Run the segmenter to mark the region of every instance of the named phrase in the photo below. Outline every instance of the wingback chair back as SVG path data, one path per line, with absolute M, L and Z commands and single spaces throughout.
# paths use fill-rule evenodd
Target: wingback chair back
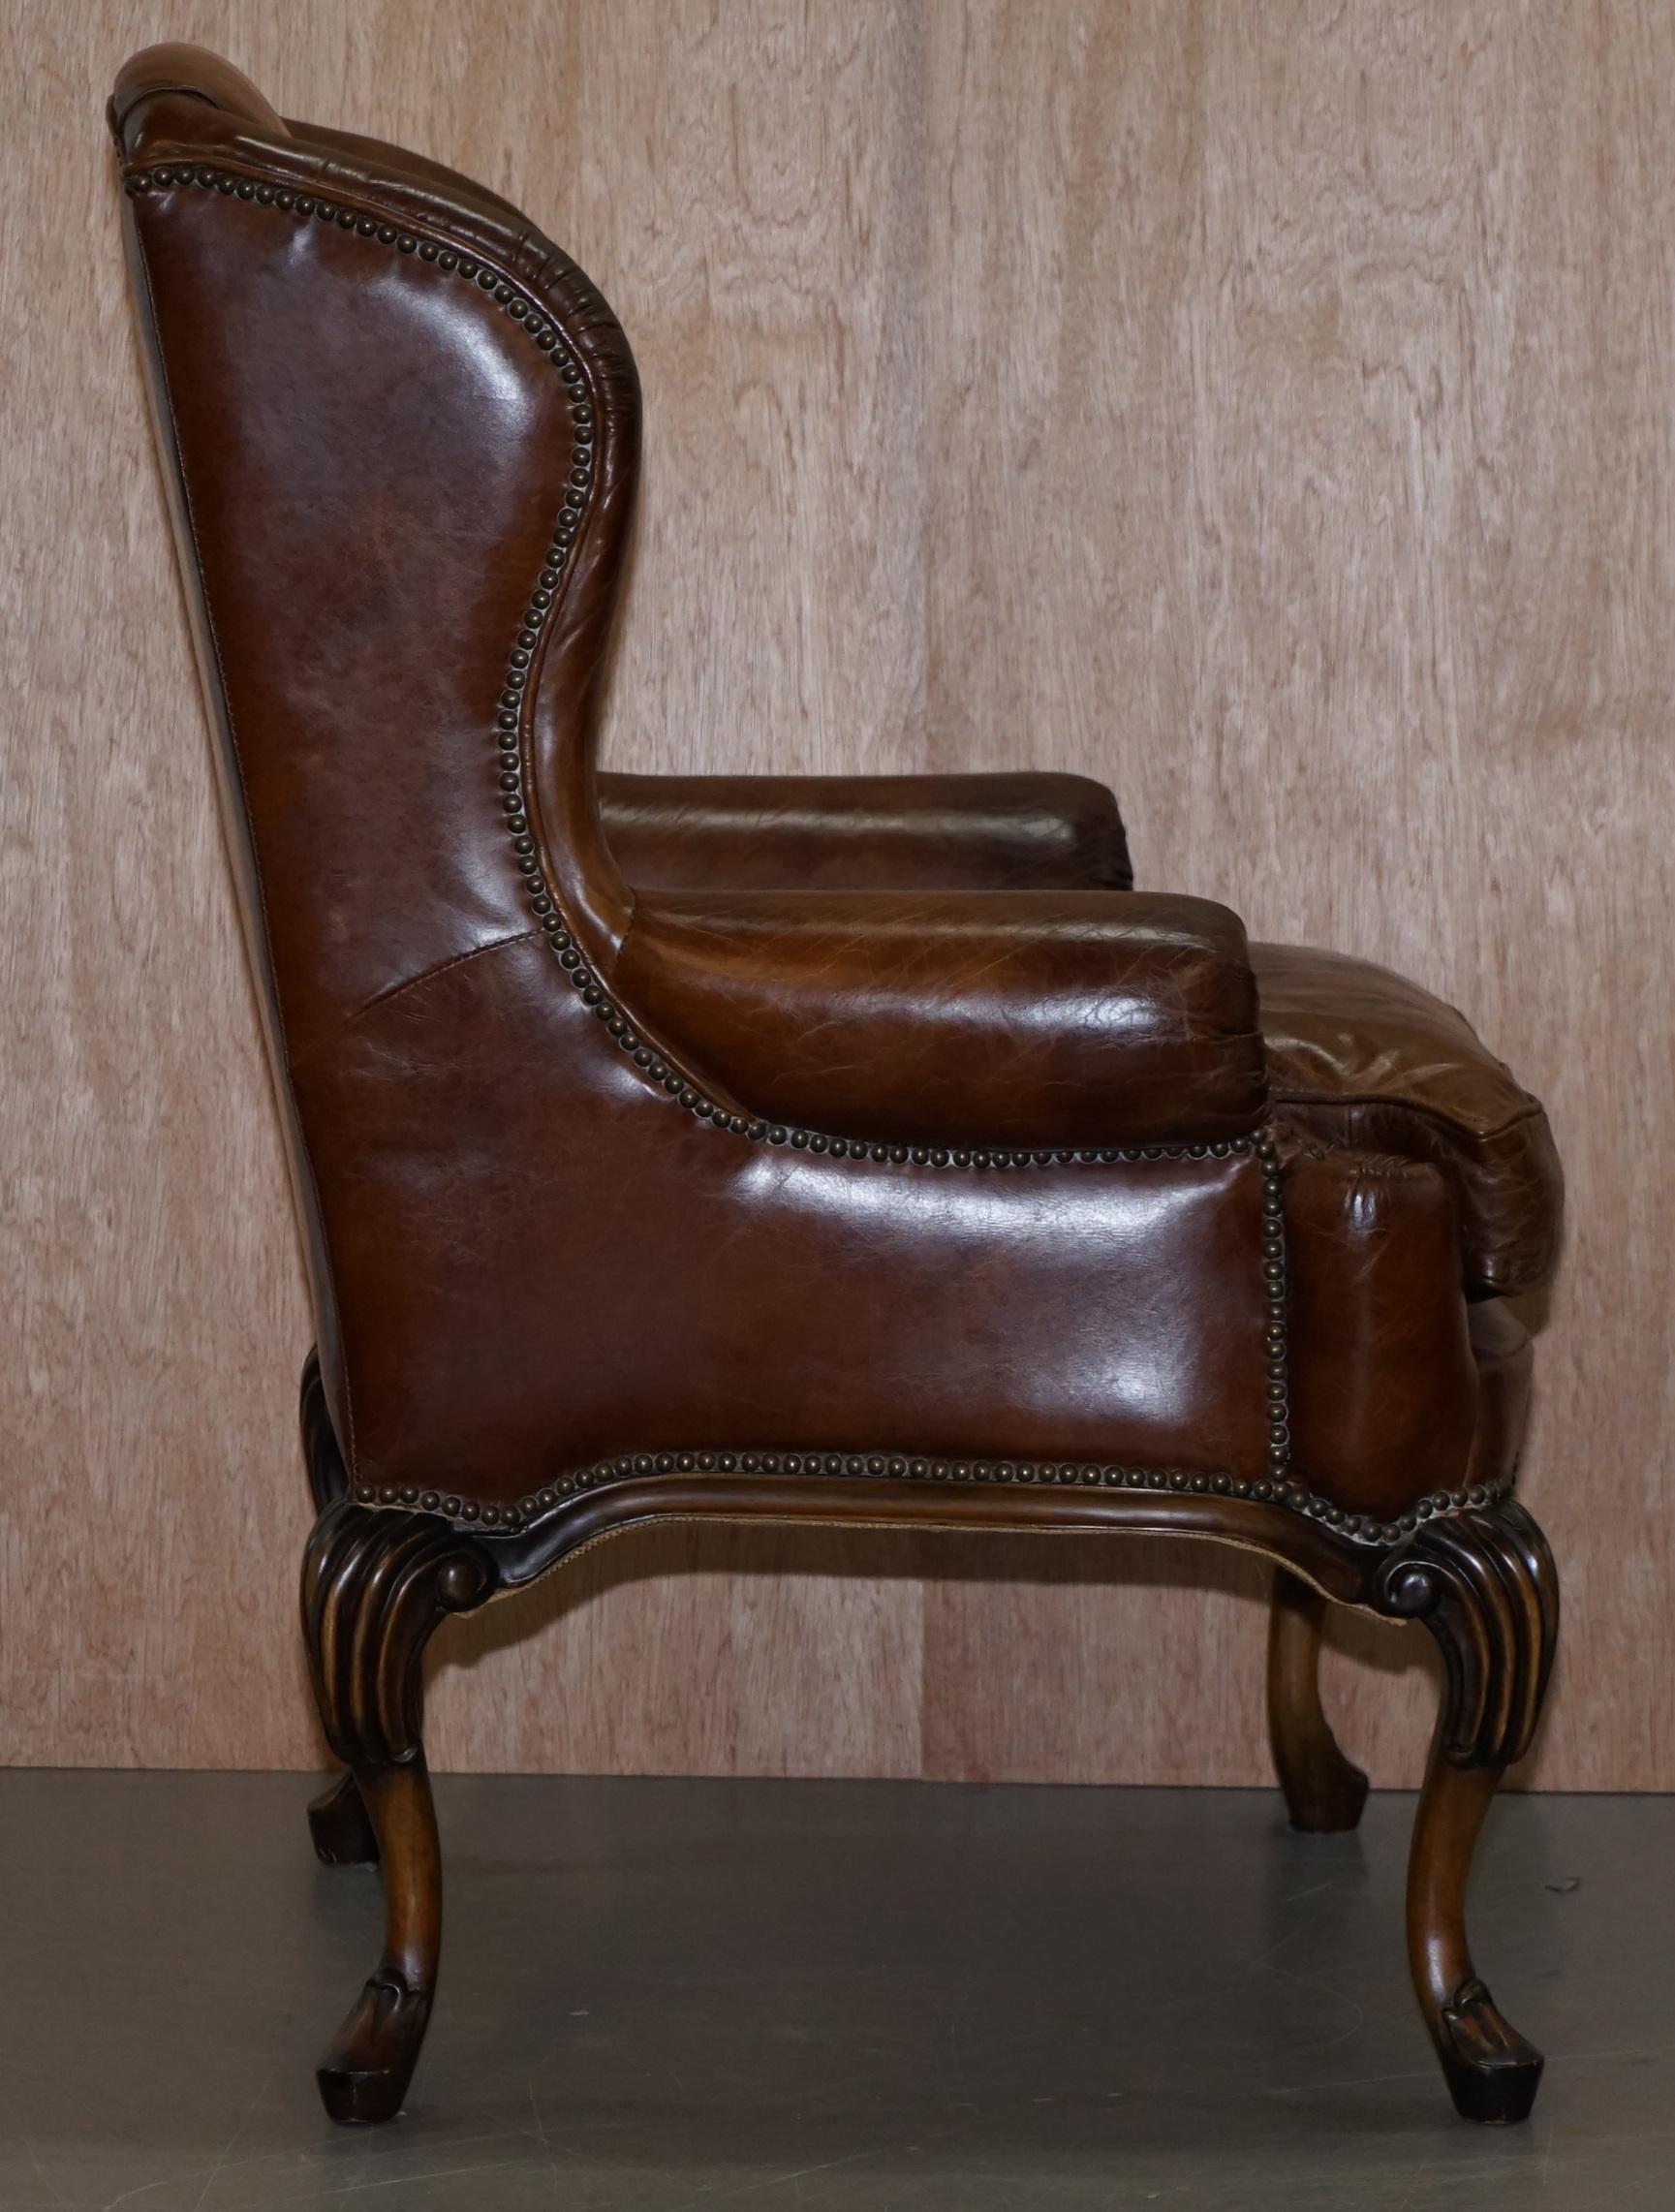
M 1132 889 L 1120 819 L 1101 789 L 1051 776 L 867 784 L 598 777 L 599 705 L 639 466 L 640 394 L 624 332 L 583 274 L 504 200 L 397 147 L 283 119 L 235 70 L 193 48 L 159 47 L 124 68 L 112 102 L 133 288 L 310 1263 L 320 1349 L 304 1379 L 304 1440 L 320 1516 L 304 1553 L 303 1630 L 326 1737 L 352 1773 L 313 1813 L 322 1854 L 384 1861 L 387 1952 L 320 2075 L 338 2118 L 388 2118 L 406 2092 L 435 1985 L 440 1874 L 422 1751 L 419 1655 L 432 1629 L 610 1532 L 660 1515 L 1179 1535 L 1232 1543 L 1280 1567 L 1269 1678 L 1273 1745 L 1296 1823 L 1352 1825 L 1367 1784 L 1331 1742 L 1315 1686 L 1322 1601 L 1428 1624 L 1449 1674 L 1416 1834 L 1410 1945 L 1420 2003 L 1461 2111 L 1501 2120 L 1528 2111 L 1541 2061 L 1504 2022 L 1471 1965 L 1461 1910 L 1473 1838 L 1500 1771 L 1531 1742 L 1552 1661 L 1557 1594 L 1545 1542 L 1511 1492 L 1529 1391 L 1530 1343 L 1504 1296 L 1545 1281 L 1557 1250 L 1560 1178 L 1542 1112 L 1449 1007 L 1366 962 L 1250 943 L 1236 915 L 1202 897 Z

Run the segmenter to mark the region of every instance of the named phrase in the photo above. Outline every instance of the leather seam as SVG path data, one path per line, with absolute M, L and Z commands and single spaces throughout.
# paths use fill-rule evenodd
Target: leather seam
M 507 934 L 443 959 L 422 970 L 382 988 L 346 1014 L 330 1038 L 319 1040 L 315 1047 L 348 1035 L 366 1016 L 394 1000 L 449 972 L 481 956 L 511 947 L 534 942 L 539 934 L 532 927 Z

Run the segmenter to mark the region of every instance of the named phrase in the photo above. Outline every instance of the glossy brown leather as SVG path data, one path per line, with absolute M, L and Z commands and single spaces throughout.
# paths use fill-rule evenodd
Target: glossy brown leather
M 998 1169 L 820 1157 L 724 1134 L 637 1081 L 574 995 L 553 991 L 544 949 L 525 941 L 453 966 L 372 1009 L 296 1078 L 304 1122 L 334 1132 L 320 1172 L 345 1316 L 355 1462 L 369 1481 L 411 1480 L 508 1499 L 609 1451 L 755 1448 L 1120 1459 L 1252 1471 L 1263 1463 L 1257 1180 L 1250 1156 Z
M 1226 1137 L 1256 1129 L 1267 1098 L 1243 926 L 1224 907 L 1169 894 L 1034 891 L 997 892 L 641 893 L 614 973 L 623 994 L 692 1067 L 709 1073 L 767 1118 L 856 1137 L 955 1145 L 1091 1146 Z
M 1464 1279 L 1473 1295 L 1508 1294 L 1539 1288 L 1553 1273 L 1563 1227 L 1563 1176 L 1545 1113 L 1457 1011 L 1395 973 L 1362 960 L 1304 948 L 1256 945 L 1251 953 L 1260 997 L 1260 1020 L 1273 1094 L 1292 1122 L 1330 1143 L 1433 1162 L 1455 1195 Z
M 598 783 L 606 839 L 626 878 L 638 891 L 967 890 L 1132 888 L 1125 829 L 1113 794 L 1090 778 L 1063 773 L 823 777 L 644 775 L 605 772 Z
M 830 888 L 1012 849 L 973 835 L 957 860 L 897 820 L 822 831 L 823 881 L 732 892 L 631 888 L 603 822 L 594 760 L 595 710 L 637 474 L 638 389 L 624 337 L 587 279 L 507 203 L 396 149 L 280 121 L 237 78 L 171 48 L 124 71 L 113 110 L 137 194 L 126 203 L 132 267 L 243 896 L 311 1250 L 329 1413 L 352 1476 L 410 1501 L 434 1490 L 506 1502 L 608 1452 L 751 1449 L 1088 1460 L 1256 1477 L 1272 1464 L 1262 1168 L 1243 1134 L 1262 1105 L 1255 997 L 1238 922 L 1203 901 L 1089 887 Z M 1429 1166 L 1300 1148 L 1281 1129 L 1291 1252 L 1295 1464 L 1339 1504 L 1384 1512 L 1485 1460 L 1510 1384 L 1485 1384 L 1461 1297 L 1449 1183 Z M 551 325 L 574 356 L 569 384 L 528 335 Z

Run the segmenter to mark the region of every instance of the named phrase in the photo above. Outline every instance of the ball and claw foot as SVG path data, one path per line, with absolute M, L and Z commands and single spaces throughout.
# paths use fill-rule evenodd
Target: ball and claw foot
M 431 1991 L 411 1988 L 399 1975 L 385 1967 L 370 1979 L 317 2070 L 319 2091 L 328 2118 L 344 2125 L 374 2125 L 393 2119 L 400 2110 L 418 2060 L 431 2008 Z
M 1438 2026 L 1438 2050 L 1454 2107 L 1462 2119 L 1487 2125 L 1514 2125 L 1527 2120 L 1532 2110 L 1543 2072 L 1543 2056 L 1513 2030 L 1499 2012 L 1487 1986 L 1477 1978 L 1465 1979 L 1442 2012 Z
M 380 1855 L 376 1833 L 354 1776 L 347 1772 L 310 1801 L 307 1810 L 312 1840 L 318 1858 L 326 1865 L 357 1865 L 377 1863 Z

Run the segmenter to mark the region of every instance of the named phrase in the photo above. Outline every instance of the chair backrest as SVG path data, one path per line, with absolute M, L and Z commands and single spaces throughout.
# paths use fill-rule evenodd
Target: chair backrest
M 595 710 L 638 471 L 638 382 L 623 332 L 588 278 L 506 202 L 437 165 L 375 141 L 283 120 L 240 74 L 202 49 L 171 45 L 139 54 L 122 70 L 109 112 L 122 162 L 131 273 L 205 690 L 220 735 L 225 795 L 253 962 L 263 982 L 326 1336 L 331 1327 L 306 1128 L 298 1129 L 288 1077 L 372 1003 L 499 940 L 562 925 L 589 960 L 608 969 L 627 916 L 627 894 L 601 832 L 594 788 Z

